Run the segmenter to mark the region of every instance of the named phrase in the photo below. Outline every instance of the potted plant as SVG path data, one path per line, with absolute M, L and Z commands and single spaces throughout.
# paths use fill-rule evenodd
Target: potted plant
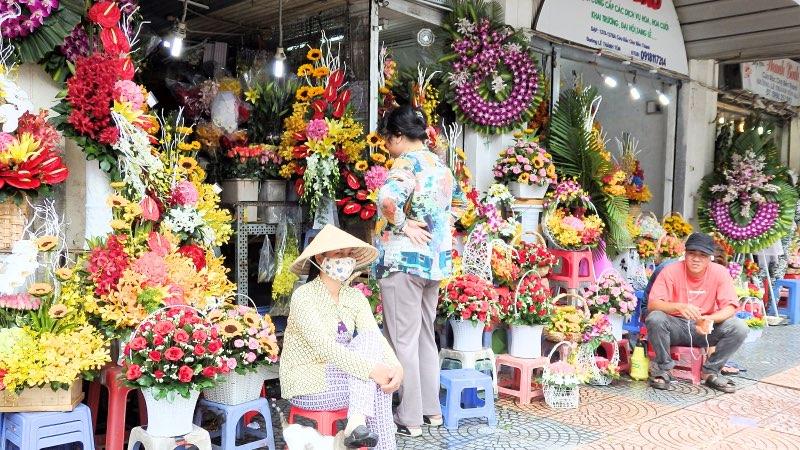
M 607 314 L 612 328 L 612 334 L 617 341 L 622 339 L 624 321 L 630 318 L 637 306 L 637 299 L 631 284 L 614 272 L 608 272 L 601 275 L 594 284 L 590 285 L 584 290 L 583 295 L 586 299 L 591 313 L 598 313 Z
M 516 198 L 537 199 L 543 199 L 549 185 L 556 182 L 556 175 L 552 157 L 546 150 L 537 143 L 524 138 L 520 137 L 515 140 L 514 145 L 501 151 L 493 168 L 493 174 L 496 181 L 508 185 L 511 192 Z
M 276 155 L 274 146 L 256 145 L 234 146 L 225 152 L 219 162 L 219 174 L 222 188 L 221 197 L 223 203 L 230 204 L 247 201 L 258 201 L 260 181 L 264 176 L 265 167 L 271 167 L 270 154 Z M 255 221 L 257 217 L 257 207 L 247 207 L 245 211 L 246 221 Z
M 228 405 L 236 405 L 255 400 L 260 396 L 265 378 L 263 368 L 278 361 L 279 351 L 273 323 L 268 315 L 262 316 L 251 306 L 226 304 L 209 312 L 206 318 L 215 326 L 223 346 L 221 354 L 223 361 L 232 371 L 224 375 L 215 387 L 203 391 L 205 398 L 211 401 Z
M 473 274 L 458 275 L 448 282 L 440 298 L 439 308 L 449 320 L 454 334 L 454 340 L 453 349 L 461 351 L 479 351 L 482 347 L 482 337 L 485 326 L 497 312 L 497 295 L 492 285 L 487 281 Z
M 218 331 L 193 308 L 184 306 L 166 308 L 153 313 L 141 322 L 124 348 L 125 360 L 124 364 L 125 384 L 130 387 L 141 389 L 147 404 L 148 422 L 148 433 L 153 436 L 166 437 L 185 435 L 191 432 L 195 406 L 201 390 L 212 388 L 218 380 L 218 374 L 226 374 L 235 368 L 234 364 L 222 357 L 223 343 Z
M 541 343 L 544 326 L 549 322 L 550 317 L 554 310 L 554 306 L 549 296 L 549 291 L 545 286 L 543 280 L 533 269 L 523 275 L 518 284 L 512 298 L 511 304 L 502 310 L 501 320 L 509 325 L 510 329 L 509 352 L 512 356 L 522 358 L 541 358 Z

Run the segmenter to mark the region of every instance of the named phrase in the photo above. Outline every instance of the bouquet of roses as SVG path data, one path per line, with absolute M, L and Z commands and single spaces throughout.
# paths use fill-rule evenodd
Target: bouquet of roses
M 465 274 L 453 278 L 446 286 L 440 298 L 439 308 L 445 317 L 452 317 L 456 319 L 469 320 L 476 322 L 487 322 L 497 315 L 497 295 L 492 285 L 488 282 L 473 274 Z
M 516 249 L 515 256 L 515 264 L 522 274 L 530 270 L 536 269 L 539 275 L 543 277 L 547 276 L 551 270 L 557 263 L 558 259 L 547 247 L 544 243 L 521 241 Z
M 228 368 L 241 375 L 256 371 L 258 367 L 265 366 L 277 362 L 279 350 L 275 333 L 275 327 L 268 315 L 262 316 L 253 308 L 246 306 L 226 303 L 220 307 L 209 312 L 206 318 L 216 328 L 223 347 L 220 355 Z
M 552 184 L 556 182 L 555 168 L 551 155 L 542 147 L 536 143 L 522 138 L 517 138 L 514 145 L 501 151 L 493 169 L 493 175 L 497 182 L 506 184 L 516 182 L 525 185 L 537 185 Z
M 224 156 L 220 162 L 220 177 L 223 179 L 234 179 L 238 178 L 249 179 L 256 179 L 279 178 L 279 170 L 283 162 L 283 158 L 277 153 L 277 147 L 264 144 L 255 144 L 247 146 L 237 146 L 225 151 Z
M 541 378 L 541 384 L 546 385 L 572 388 L 577 386 L 580 382 L 577 377 L 576 370 L 574 366 L 565 361 L 559 361 L 550 365 Z
M 587 287 L 582 294 L 587 300 L 588 307 L 592 313 L 615 314 L 619 314 L 623 316 L 627 319 L 633 314 L 637 305 L 637 300 L 632 286 L 624 279 L 615 273 L 611 272 L 600 276 L 595 283 Z
M 178 307 L 159 312 L 142 322 L 123 350 L 126 357 L 124 365 L 126 385 L 133 388 L 152 389 L 155 399 L 165 398 L 169 392 L 175 392 L 185 398 L 190 398 L 190 392 L 213 387 L 217 380 L 217 375 L 229 373 L 236 365 L 223 357 L 223 342 L 217 329 L 201 317 L 194 309 Z
M 658 241 L 656 248 L 656 259 L 673 259 L 681 257 L 685 251 L 684 243 L 681 239 L 671 234 L 667 234 Z
M 511 301 L 508 307 L 502 309 L 500 318 L 504 322 L 513 325 L 544 325 L 548 323 L 554 310 L 554 306 L 550 297 L 549 291 L 545 286 L 542 279 L 536 273 L 530 273 L 521 280 L 518 285 L 515 293 L 511 293 Z

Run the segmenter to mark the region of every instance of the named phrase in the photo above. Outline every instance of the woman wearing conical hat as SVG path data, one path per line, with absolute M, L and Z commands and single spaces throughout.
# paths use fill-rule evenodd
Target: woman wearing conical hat
M 391 394 L 400 387 L 404 373 L 393 351 L 379 330 L 368 301 L 360 291 L 349 286 L 355 269 L 367 266 L 377 257 L 377 249 L 332 225 L 326 225 L 291 266 L 291 270 L 298 275 L 309 274 L 307 283 L 296 290 L 292 296 L 281 358 L 280 375 L 282 394 L 293 405 L 306 410 L 326 411 L 348 409 L 348 423 L 344 433 L 345 445 L 352 449 L 365 446 L 380 449 L 396 449 Z

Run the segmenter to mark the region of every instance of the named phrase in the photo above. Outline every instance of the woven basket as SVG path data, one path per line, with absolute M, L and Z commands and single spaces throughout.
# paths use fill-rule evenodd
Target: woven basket
M 586 245 L 580 247 L 570 248 L 564 247 L 558 243 L 548 228 L 547 224 L 549 216 L 558 208 L 558 202 L 554 202 L 544 210 L 541 226 L 542 233 L 552 247 L 560 250 L 569 251 L 583 251 L 592 248 L 592 246 Z M 597 211 L 592 202 L 583 202 L 586 207 L 592 214 L 597 215 Z
M 237 405 L 256 400 L 260 397 L 265 379 L 263 371 L 260 367 L 254 372 L 249 372 L 243 375 L 233 372 L 228 373 L 214 388 L 204 390 L 203 393 L 206 399 L 213 402 L 228 405 Z
M 551 408 L 556 409 L 576 409 L 579 405 L 580 397 L 579 386 L 571 387 L 547 384 L 543 384 L 542 388 L 546 404 Z M 550 361 L 556 349 L 563 345 L 571 345 L 567 342 L 562 341 L 555 345 L 549 354 L 547 363 L 543 369 L 543 376 L 550 373 Z
M 560 342 L 564 341 L 569 342 L 578 342 L 582 340 L 583 334 L 582 332 L 566 333 L 550 330 L 546 326 L 543 333 L 543 334 L 548 341 L 555 342 Z M 584 318 L 586 319 L 590 318 L 590 314 L 587 303 L 585 298 L 579 295 L 571 293 L 564 293 L 557 296 L 553 300 L 553 304 L 557 306 L 559 301 L 564 298 L 571 297 L 580 302 L 573 301 L 571 305 L 577 307 L 576 303 L 580 303 L 582 307 Z
M 0 204 L 0 250 L 5 250 L 10 249 L 14 242 L 22 239 L 27 221 L 28 208 L 26 204 L 19 206 L 9 199 Z
M 741 311 L 745 311 L 745 306 L 749 304 L 753 304 L 758 305 L 764 319 L 765 323 L 765 328 L 770 326 L 769 319 L 767 315 L 766 309 L 762 300 L 755 297 L 743 297 L 741 302 L 739 310 Z M 750 329 L 747 338 L 745 339 L 745 343 L 749 343 L 757 341 L 763 334 L 764 329 Z
M 579 346 L 576 358 L 576 364 L 579 372 L 590 374 L 586 383 L 590 385 L 601 386 L 609 386 L 614 379 L 610 376 L 603 374 L 596 363 L 595 354 L 596 349 L 588 344 L 583 344 Z M 614 352 L 608 365 L 618 366 L 620 357 L 618 345 L 616 345 L 616 339 L 612 340 Z
M 656 240 L 660 239 L 665 233 L 661 224 L 661 223 L 657 217 L 651 210 L 638 216 L 636 222 L 637 225 L 640 229 L 640 236 Z

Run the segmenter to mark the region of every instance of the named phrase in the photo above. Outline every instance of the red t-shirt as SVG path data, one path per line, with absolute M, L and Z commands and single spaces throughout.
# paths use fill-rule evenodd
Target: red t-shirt
M 688 273 L 684 261 L 680 261 L 667 266 L 660 272 L 651 289 L 648 301 L 661 300 L 674 303 L 690 303 L 698 307 L 702 315 L 708 315 L 716 312 L 728 305 L 737 306 L 738 299 L 731 276 L 725 267 L 715 263 L 710 263 L 704 275 L 698 277 L 694 277 Z M 681 316 L 677 312 L 672 315 Z

